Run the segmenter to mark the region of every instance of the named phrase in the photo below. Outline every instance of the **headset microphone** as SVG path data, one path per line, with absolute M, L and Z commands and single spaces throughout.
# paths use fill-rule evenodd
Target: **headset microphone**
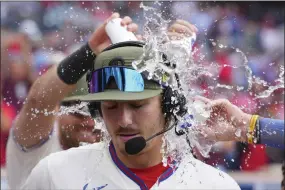
M 143 150 L 146 146 L 146 143 L 152 139 L 170 130 L 175 126 L 177 122 L 175 122 L 172 126 L 157 133 L 153 135 L 146 139 L 145 140 L 142 136 L 133 138 L 129 140 L 125 143 L 125 150 L 129 155 L 133 155 L 137 154 Z

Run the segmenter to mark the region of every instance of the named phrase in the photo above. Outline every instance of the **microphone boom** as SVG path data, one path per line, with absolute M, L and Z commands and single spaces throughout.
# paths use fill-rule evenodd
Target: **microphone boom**
M 137 154 L 143 150 L 146 146 L 146 143 L 152 139 L 172 129 L 177 123 L 177 120 L 171 127 L 164 129 L 161 131 L 153 135 L 146 139 L 145 139 L 141 136 L 133 138 L 129 140 L 125 143 L 125 150 L 129 155 L 133 155 Z

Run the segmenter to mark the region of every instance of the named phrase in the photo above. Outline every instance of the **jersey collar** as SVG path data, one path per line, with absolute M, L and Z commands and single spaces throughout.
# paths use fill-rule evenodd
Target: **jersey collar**
M 144 182 L 144 181 L 134 174 L 131 170 L 127 168 L 124 164 L 118 157 L 115 150 L 113 143 L 111 141 L 109 148 L 109 150 L 111 157 L 113 161 L 120 170 L 129 178 L 133 181 L 139 186 L 141 190 L 147 190 L 148 188 Z M 177 167 L 171 168 L 173 167 L 170 167 L 160 176 L 158 180 L 158 184 L 170 177 L 174 172 L 175 170 L 176 172 Z

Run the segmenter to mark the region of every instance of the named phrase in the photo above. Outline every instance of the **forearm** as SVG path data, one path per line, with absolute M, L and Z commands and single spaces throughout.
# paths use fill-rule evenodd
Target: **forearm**
M 30 90 L 28 97 L 15 122 L 13 127 L 13 131 L 14 137 L 18 144 L 25 147 L 29 147 L 34 145 L 38 143 L 43 139 L 47 139 L 53 127 L 53 124 L 55 119 L 56 107 L 64 97 L 68 95 L 75 87 L 75 85 L 67 85 L 58 77 L 57 72 L 57 65 L 49 70 L 42 76 L 37 79 L 34 83 Z
M 273 147 L 284 149 L 284 120 L 271 119 L 267 118 L 260 118 L 259 122 L 260 128 L 260 144 L 264 144 Z
M 26 102 L 15 123 L 14 130 L 14 138 L 18 144 L 27 148 L 47 139 L 53 127 L 53 124 L 56 117 L 56 108 L 63 99 L 75 89 L 77 83 L 88 70 L 92 67 L 95 56 L 88 45 L 84 45 L 79 49 L 66 58 L 58 65 L 54 66 L 50 69 L 45 74 L 35 81 L 30 91 Z

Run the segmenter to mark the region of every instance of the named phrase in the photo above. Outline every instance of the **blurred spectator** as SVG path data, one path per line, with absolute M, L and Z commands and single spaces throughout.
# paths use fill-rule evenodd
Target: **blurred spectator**
M 8 105 L 5 101 L 3 101 L 1 97 L 1 137 L 0 141 L 1 151 L 1 167 L 4 167 L 6 163 L 6 146 L 9 134 L 9 131 L 13 120 L 16 115 L 16 113 L 15 109 L 12 105 Z
M 2 90 L 3 100 L 15 107 L 17 111 L 19 111 L 28 93 L 30 87 L 35 79 L 34 73 L 32 69 L 32 61 L 30 45 L 25 35 L 19 34 L 14 34 L 12 38 L 7 44 L 4 48 L 7 52 L 8 72 L 7 76 L 3 80 L 3 88 Z
M 1 78 L 1 127 L 1 134 L 0 143 L 1 163 L 1 168 L 5 167 L 6 161 L 6 146 L 10 128 L 11 126 L 12 121 L 16 115 L 16 112 L 14 107 L 3 100 L 3 95 L 2 97 L 3 89 L 3 82 L 6 77 L 7 77 L 8 73 L 8 58 L 7 53 L 5 50 L 6 43 L 5 39 L 2 35 L 6 35 L 7 31 L 1 30 Z

